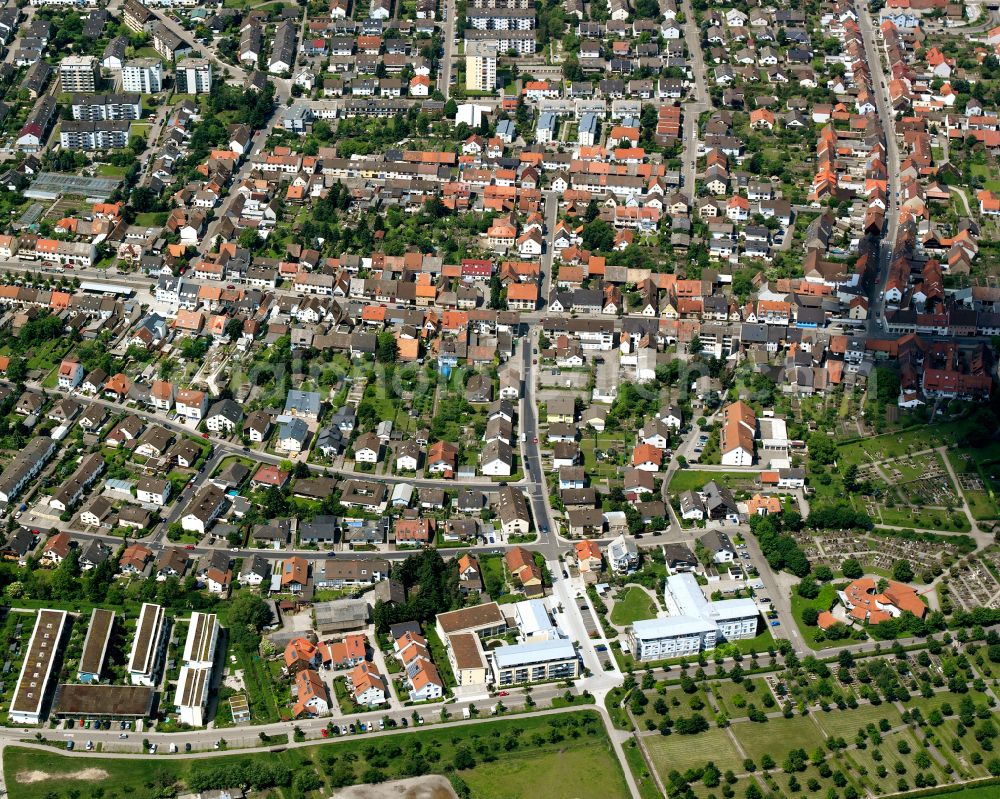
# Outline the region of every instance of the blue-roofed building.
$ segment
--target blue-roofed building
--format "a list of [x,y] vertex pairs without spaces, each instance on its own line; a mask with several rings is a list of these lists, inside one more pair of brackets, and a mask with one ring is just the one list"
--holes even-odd
[[538,143],[547,143],[558,139],[558,119],[555,113],[551,112],[542,112],[539,117],[539,121],[536,130],[536,139]]
[[322,400],[319,393],[292,389],[288,393],[283,414],[299,418],[318,419],[321,410]]
[[497,136],[506,144],[511,144],[516,137],[516,125],[511,119],[502,119],[497,123],[496,132]]
[[308,426],[304,420],[299,418],[288,418],[281,426],[279,430],[277,446],[278,448],[287,452],[301,452],[304,447],[309,434]]
[[594,146],[597,142],[599,131],[599,119],[595,114],[587,113],[581,118],[578,129],[578,143],[582,146]]

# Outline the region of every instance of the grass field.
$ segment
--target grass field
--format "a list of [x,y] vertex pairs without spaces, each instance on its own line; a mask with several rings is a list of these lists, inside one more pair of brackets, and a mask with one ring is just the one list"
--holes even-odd
[[96,171],[99,176],[108,177],[123,177],[127,170],[127,167],[122,167],[111,164],[99,164]]
[[831,608],[836,600],[836,587],[831,584],[823,585],[819,594],[815,599],[809,600],[802,597],[797,594],[793,594],[791,601],[792,612],[800,631],[811,647],[820,648],[835,646],[840,643],[836,641],[815,642],[815,637],[820,627],[811,627],[804,624],[802,620],[802,615],[805,609],[812,607],[822,612]]
[[772,719],[764,724],[749,722],[741,722],[733,725],[732,730],[747,755],[757,761],[765,754],[769,754],[779,764],[792,749],[802,748],[809,752],[822,745],[823,738],[813,718],[800,716],[789,719],[781,718]]
[[[913,759],[915,754],[923,749],[910,729],[897,733],[884,734],[882,743],[877,747],[883,756],[883,761],[892,775],[894,763],[901,761],[907,766],[907,771],[910,776],[918,770]],[[870,747],[865,749],[855,749],[849,752],[850,759],[868,771],[868,778],[874,785],[879,783],[879,779],[875,776],[878,765],[872,755],[874,748]],[[937,761],[932,758],[932,767],[923,771],[933,773],[939,782],[944,782],[947,778]],[[898,752],[898,742],[905,739],[911,751],[904,756]]]
[[620,767],[606,741],[603,746],[571,749],[564,751],[508,756],[489,764],[482,764],[467,772],[462,772],[461,776],[477,799],[507,799],[514,796],[534,797],[541,796],[567,796],[598,799],[609,797],[627,797],[628,793]]
[[[908,709],[918,709],[925,718],[932,712],[939,709],[945,704],[950,704],[953,710],[957,712],[962,697],[949,691],[936,693],[933,697],[927,698],[917,695],[913,696],[904,706]],[[977,704],[988,700],[985,694],[973,690],[968,693]]]
[[833,737],[843,737],[848,740],[852,739],[861,728],[865,727],[870,723],[878,724],[881,719],[887,719],[893,728],[903,723],[900,714],[893,705],[886,703],[879,705],[861,705],[855,709],[839,710],[835,709],[828,712],[817,712],[814,717],[827,734]]
[[882,524],[892,526],[943,531],[966,532],[970,529],[967,517],[959,510],[949,515],[946,510],[926,507],[914,508],[899,506],[892,508],[881,506],[879,512]]
[[136,214],[136,224],[142,226],[157,226],[164,225],[169,215],[168,212],[146,212]]
[[702,471],[695,469],[682,469],[674,473],[669,485],[669,490],[673,492],[701,489],[707,482],[714,480],[720,485],[730,488],[751,488],[757,483],[759,472]]
[[[765,682],[759,678],[755,680],[745,680],[740,685],[727,680],[713,685],[712,691],[720,705],[721,709],[731,718],[736,718],[746,716],[748,704],[753,704],[763,709],[762,701],[770,692]],[[745,700],[742,707],[737,706],[736,701],[741,697]],[[752,690],[745,690],[750,686]]]
[[[470,787],[472,796],[488,799],[533,799],[539,795],[580,797],[584,799],[624,799],[628,794],[623,775],[596,713],[580,712],[551,717],[535,717],[486,722],[464,727],[445,727],[366,741],[363,736],[268,754],[266,758],[288,767],[293,775],[308,769],[317,773],[324,786],[313,796],[326,796],[330,793],[328,760],[333,757],[340,768],[346,768],[355,783],[361,783],[368,767],[365,749],[394,744],[411,751],[419,741],[421,751],[435,750],[439,755],[429,772],[443,773],[450,768],[459,746],[474,752],[476,766],[456,772]],[[260,754],[235,754],[201,760],[161,756],[141,759],[70,758],[57,753],[8,746],[3,763],[8,792],[19,799],[45,799],[52,796],[70,796],[98,782],[105,798],[158,799],[169,785],[180,794],[193,773],[244,766],[260,759]],[[520,743],[510,752],[498,750],[500,757],[492,763],[480,762],[484,744],[515,736]],[[379,771],[387,780],[401,777],[408,757],[388,758]],[[302,795],[287,787],[271,796]],[[34,781],[24,780],[29,772],[36,772]]]
[[656,769],[663,780],[671,770],[676,769],[682,773],[691,768],[702,766],[711,759],[720,770],[732,769],[736,771],[742,771],[742,760],[726,730],[716,728],[695,736],[675,735],[665,736],[653,735],[644,737],[643,742]]
[[996,780],[991,780],[989,784],[963,788],[943,788],[941,792],[932,794],[924,794],[924,799],[995,799],[1000,791],[1000,781]]
[[630,587],[616,600],[611,612],[611,622],[616,625],[625,626],[639,620],[655,618],[657,609],[654,602],[645,590],[637,587]]
[[968,428],[968,421],[921,426],[904,431],[869,437],[863,440],[843,444],[838,447],[838,463],[842,468],[850,464],[859,464],[896,457],[912,452],[954,443],[961,434]]

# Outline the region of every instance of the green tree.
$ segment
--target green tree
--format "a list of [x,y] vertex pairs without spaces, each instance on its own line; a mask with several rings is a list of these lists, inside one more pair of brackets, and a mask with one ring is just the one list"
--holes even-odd
[[864,572],[860,562],[854,558],[848,558],[843,561],[841,570],[844,576],[849,579],[858,579],[863,576]]
[[914,579],[914,573],[911,565],[908,561],[900,559],[893,564],[892,572],[893,578],[900,582],[908,583]]
[[376,350],[376,358],[381,363],[395,363],[398,357],[398,345],[395,336],[391,331],[384,331],[378,335]]

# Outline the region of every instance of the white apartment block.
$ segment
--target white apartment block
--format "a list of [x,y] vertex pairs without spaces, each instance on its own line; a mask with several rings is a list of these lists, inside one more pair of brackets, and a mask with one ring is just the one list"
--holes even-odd
[[466,43],[466,87],[468,91],[491,92],[496,89],[497,83],[498,48],[495,42],[481,41],[471,41]]
[[187,58],[178,63],[176,67],[176,91],[180,93],[193,94],[210,93],[212,80],[212,70],[210,61],[202,58]]
[[127,61],[122,71],[122,88],[124,92],[144,94],[159,93],[162,89],[162,67],[159,59],[149,58],[142,58]]
[[60,83],[63,92],[92,92],[96,90],[99,71],[98,59],[93,56],[69,56],[61,60],[59,67]]
[[629,636],[629,642],[635,657],[640,660],[654,660],[695,655],[706,649],[714,649],[720,642],[752,638],[756,635],[759,613],[756,603],[750,599],[739,599],[712,601],[706,599],[694,576],[688,572],[668,576],[664,597],[668,617],[634,622]]

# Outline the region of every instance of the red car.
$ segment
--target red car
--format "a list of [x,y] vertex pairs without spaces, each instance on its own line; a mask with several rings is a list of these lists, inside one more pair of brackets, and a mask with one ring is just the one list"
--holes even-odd
[[190,545],[186,545],[185,548],[187,550],[194,550],[195,548],[196,547],[192,544],[188,544]]
[[327,728],[323,728],[321,732],[322,737],[326,738],[329,734],[329,732]]
[[509,692],[505,691],[500,691],[502,692],[498,692],[498,696],[501,697],[505,697],[509,695]]

